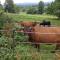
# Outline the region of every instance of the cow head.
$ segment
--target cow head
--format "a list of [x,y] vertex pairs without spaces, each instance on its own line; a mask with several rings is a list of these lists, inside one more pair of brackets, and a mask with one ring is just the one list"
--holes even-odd
[[20,31],[22,31],[22,33],[27,34],[31,34],[28,32],[32,32],[34,27],[38,24],[35,20],[35,22],[29,21],[31,22],[27,21],[21,21],[18,23],[22,26],[21,27]]
[[34,26],[38,23],[37,22],[27,21],[20,21],[20,25],[24,27],[29,27]]
[[37,22],[32,22],[32,27],[33,27],[37,25]]

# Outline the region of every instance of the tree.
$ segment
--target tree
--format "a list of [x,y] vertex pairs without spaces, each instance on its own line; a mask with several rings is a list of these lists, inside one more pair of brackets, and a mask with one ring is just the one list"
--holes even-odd
[[0,16],[2,14],[3,10],[3,6],[0,1]]
[[55,0],[54,5],[54,13],[57,17],[58,15],[59,20],[60,18],[60,0]]
[[36,14],[38,10],[34,7],[30,7],[27,11],[27,14]]
[[2,21],[3,18],[3,7],[0,1],[0,29],[2,29],[3,23],[2,24],[3,20]]
[[14,7],[14,3],[13,0],[5,0],[5,12],[9,11],[7,12],[12,13],[16,12],[15,11]]
[[44,12],[44,2],[42,1],[40,1],[38,7],[38,12],[39,14],[43,14]]
[[15,13],[19,13],[20,11],[20,7],[15,4],[14,6],[15,12]]
[[54,14],[54,4],[53,6],[54,2],[53,2],[49,4],[48,5],[46,9],[46,13],[49,14]]
[[0,1],[0,10],[4,9],[3,8],[2,4],[1,3]]

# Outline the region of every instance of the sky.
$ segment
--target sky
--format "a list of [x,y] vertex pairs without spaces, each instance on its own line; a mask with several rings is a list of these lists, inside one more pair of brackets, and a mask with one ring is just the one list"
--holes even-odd
[[[39,1],[50,2],[54,1],[55,0],[13,0],[15,4],[16,3],[27,3],[25,2],[30,3],[38,3]],[[0,0],[2,4],[6,1],[4,0]]]

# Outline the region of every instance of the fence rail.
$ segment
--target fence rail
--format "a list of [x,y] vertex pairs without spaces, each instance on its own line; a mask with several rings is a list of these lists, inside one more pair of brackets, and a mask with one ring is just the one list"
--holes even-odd
[[20,33],[18,32],[23,33],[33,33],[44,34],[60,34],[60,33],[46,33],[34,32],[25,32],[18,30],[0,30],[0,32],[9,32],[7,31],[14,32],[12,31],[16,32]]
[[19,42],[17,43],[28,44],[49,44],[47,45],[54,44],[60,44],[60,43],[39,43],[35,42],[37,43],[31,42]]
[[[14,35],[15,32],[20,33],[18,32],[23,33],[33,33],[44,34],[56,34],[60,35],[60,33],[46,33],[34,32],[24,32],[16,30],[0,30],[0,32],[9,32],[7,31],[13,32],[13,43],[15,39],[14,37],[15,33]],[[28,44],[50,44],[48,45],[53,44],[60,44],[58,41],[58,43],[56,42],[49,43],[48,41],[48,43],[42,42],[44,43],[35,42],[37,43],[33,42],[19,42],[17,43]]]
[[[60,50],[54,50],[53,48],[52,50],[46,50],[44,49],[44,50],[41,50],[39,49],[39,51],[41,51],[41,53],[37,52],[37,51],[32,50],[32,48],[30,48],[30,50],[27,50],[25,51],[26,54],[24,55],[24,54],[22,54],[20,55],[20,58],[23,58],[26,57],[25,60],[29,57],[31,57],[29,59],[32,58],[33,59],[33,57],[40,60],[43,60],[44,57],[44,60],[48,59],[48,60],[51,60],[52,59],[52,60],[54,59],[57,60],[60,56],[58,53],[56,53],[53,55],[53,53],[51,53],[51,55],[49,53],[43,53],[43,52],[47,52],[48,51],[48,52],[59,52],[60,53]],[[40,32],[22,32],[17,30],[0,30],[0,32],[8,32],[8,31],[13,32],[13,58],[15,56],[14,53],[15,53],[15,48],[14,47],[15,47],[15,38],[14,38],[15,32],[19,33],[19,32],[21,32],[21,33],[38,33],[38,34],[59,34],[60,35],[60,33],[40,33]],[[34,43],[34,42],[17,42],[17,44],[49,44],[50,46],[51,44],[57,44],[57,43],[39,43],[37,42],[37,43]],[[19,52],[23,52],[22,50],[19,49],[20,51]],[[17,60],[19,57],[17,57]],[[58,43],[59,45],[60,43]],[[31,52],[31,54],[29,54]],[[34,53],[34,52],[36,52]],[[52,58],[50,59],[50,58]],[[1,48],[1,47],[0,48]],[[32,52],[31,52],[32,51]],[[27,52],[27,53],[26,52]],[[29,53],[28,53],[29,52]],[[27,54],[28,53],[28,54]],[[52,55],[52,56],[51,56]]]

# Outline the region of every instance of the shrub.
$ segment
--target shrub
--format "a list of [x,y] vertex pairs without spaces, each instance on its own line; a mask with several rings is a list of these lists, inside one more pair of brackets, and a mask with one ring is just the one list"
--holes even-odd
[[19,32],[21,33],[16,33],[15,36],[15,40],[21,42],[27,42],[28,40],[28,36],[27,35],[23,35],[25,34],[23,33]]

